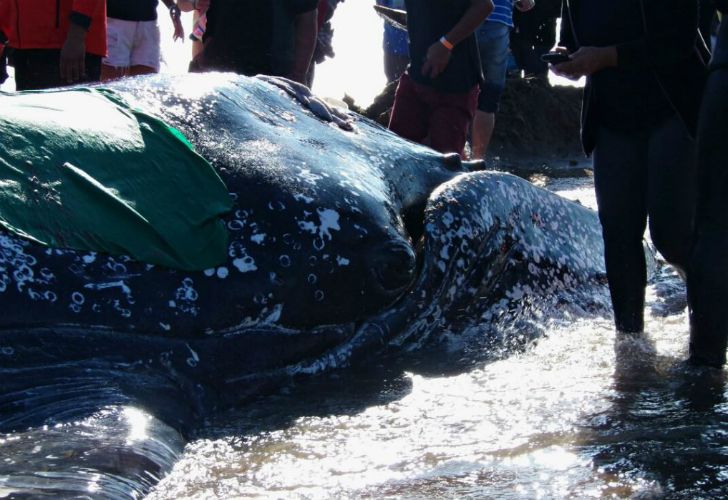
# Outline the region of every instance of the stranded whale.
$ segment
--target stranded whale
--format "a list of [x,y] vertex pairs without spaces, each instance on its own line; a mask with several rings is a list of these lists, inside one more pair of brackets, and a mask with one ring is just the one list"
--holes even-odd
[[[205,74],[139,78],[107,85],[120,99],[176,127],[215,168],[231,195],[234,207],[223,219],[230,237],[226,261],[207,270],[183,271],[137,261],[125,256],[46,247],[5,231],[0,231],[0,432],[25,432],[35,442],[49,441],[47,446],[98,449],[100,437],[136,459],[102,467],[102,489],[121,487],[109,478],[128,477],[123,487],[137,491],[148,487],[150,469],[158,476],[170,465],[182,441],[178,434],[221,399],[239,400],[296,375],[318,373],[389,348],[415,348],[453,322],[469,318],[483,322],[509,309],[512,304],[538,300],[600,279],[604,273],[600,229],[595,213],[506,173],[474,171],[460,161],[399,138],[372,122],[349,113],[332,111],[302,88],[284,80]],[[81,462],[66,461],[56,482],[8,464],[0,465],[0,487],[15,491],[80,491],[86,483],[77,480],[77,471],[93,469],[86,454]],[[146,437],[157,445],[146,447],[128,439],[133,419],[120,408],[143,407],[155,424]],[[48,438],[47,423],[62,426]],[[80,430],[70,422],[93,422]]]

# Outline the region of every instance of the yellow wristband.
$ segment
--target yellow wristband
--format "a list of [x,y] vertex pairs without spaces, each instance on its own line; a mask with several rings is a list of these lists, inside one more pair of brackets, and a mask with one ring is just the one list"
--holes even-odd
[[442,36],[439,40],[440,43],[446,48],[451,51],[454,47],[455,46],[444,37],[446,36]]

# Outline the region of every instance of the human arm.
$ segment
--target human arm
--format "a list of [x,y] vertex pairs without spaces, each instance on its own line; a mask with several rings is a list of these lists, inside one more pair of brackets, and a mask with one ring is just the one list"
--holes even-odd
[[184,29],[181,22],[181,11],[180,7],[176,4],[174,0],[162,0],[166,7],[167,7],[174,27],[173,40],[182,39],[184,38]]
[[200,12],[204,12],[210,7],[211,0],[177,0],[177,5],[181,11],[187,12],[197,10]]
[[[554,72],[571,80],[576,80],[584,76],[589,76],[606,68],[618,66],[618,53],[615,46],[601,47],[587,46],[589,47],[581,47],[575,52],[570,55],[570,60],[566,62],[557,64],[553,66]],[[556,52],[566,52],[565,48],[561,47],[557,47]]]
[[317,33],[318,29],[317,24],[317,18],[318,12],[315,7],[314,9],[298,14],[295,20],[295,47],[293,67],[288,77],[300,83],[306,84],[306,77],[316,44]]
[[436,42],[429,47],[422,69],[422,74],[429,77],[434,78],[444,71],[449,63],[452,48],[469,36],[481,25],[492,11],[494,7],[491,0],[470,0],[470,4],[468,8],[461,18],[456,24],[448,33],[444,34],[445,41],[451,45],[449,49],[441,40]]
[[72,6],[72,10],[69,17],[69,26],[65,41],[61,49],[59,69],[61,80],[70,83],[80,80],[85,74],[85,45],[87,32],[91,24],[93,16],[97,9],[102,8],[104,0],[74,0]]

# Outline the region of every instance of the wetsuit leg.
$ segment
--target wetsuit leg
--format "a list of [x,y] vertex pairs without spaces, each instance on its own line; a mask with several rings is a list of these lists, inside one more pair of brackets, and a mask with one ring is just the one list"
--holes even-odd
[[728,24],[721,31],[713,61],[721,64],[720,69],[714,69],[709,77],[701,110],[698,134],[698,156],[699,194],[696,222],[696,237],[691,259],[691,266],[688,282],[688,293],[691,305],[690,360],[695,363],[720,367],[725,363],[728,340],[728,142],[725,135],[728,130]]
[[695,142],[689,135],[682,121],[676,114],[652,128],[650,135],[648,151],[648,213],[651,239],[665,260],[677,268],[681,275],[685,276],[692,246],[696,195],[696,173]]
[[593,154],[596,194],[604,241],[606,270],[614,312],[615,324],[618,331],[635,333],[643,331],[643,315],[646,280],[646,267],[643,243],[647,214],[647,135],[636,132],[619,132],[602,127],[598,130],[595,150]]

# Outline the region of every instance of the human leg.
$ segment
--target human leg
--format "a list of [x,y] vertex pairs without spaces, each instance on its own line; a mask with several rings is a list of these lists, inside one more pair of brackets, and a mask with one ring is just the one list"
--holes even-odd
[[480,110],[476,110],[473,120],[472,126],[471,145],[471,159],[484,159],[486,155],[494,130],[495,124],[495,112],[485,112]]
[[647,215],[647,139],[637,134],[613,131],[603,127],[598,130],[596,144],[593,155],[596,195],[604,242],[605,262],[617,331],[637,333],[643,331],[643,315],[646,280],[646,267],[643,244],[643,238]]
[[445,94],[437,97],[437,102],[432,105],[432,112],[429,119],[430,126],[429,128],[430,144],[432,148],[442,153],[456,153],[462,156],[468,133],[476,108],[479,88],[476,84],[469,92],[462,94]]
[[478,106],[473,121],[471,150],[473,159],[483,159],[487,152],[495,125],[495,116],[505,85],[510,28],[502,23],[492,22],[486,22],[478,32],[478,40],[483,70],[485,79],[481,85]]
[[[728,69],[715,69],[709,77],[701,110],[697,143],[698,154],[699,196],[697,207],[695,241],[691,256],[688,278],[688,297],[691,308],[690,323],[690,361],[697,364],[719,367],[725,365],[728,342],[728,243],[728,151],[728,144],[725,140],[725,131],[728,127]],[[722,30],[714,57],[721,63],[728,60],[728,24]]]
[[690,252],[692,245],[696,195],[695,143],[690,137],[681,119],[676,114],[654,127],[650,135],[648,150],[648,207],[650,234],[653,242],[664,258],[673,265],[684,275],[687,269]]

